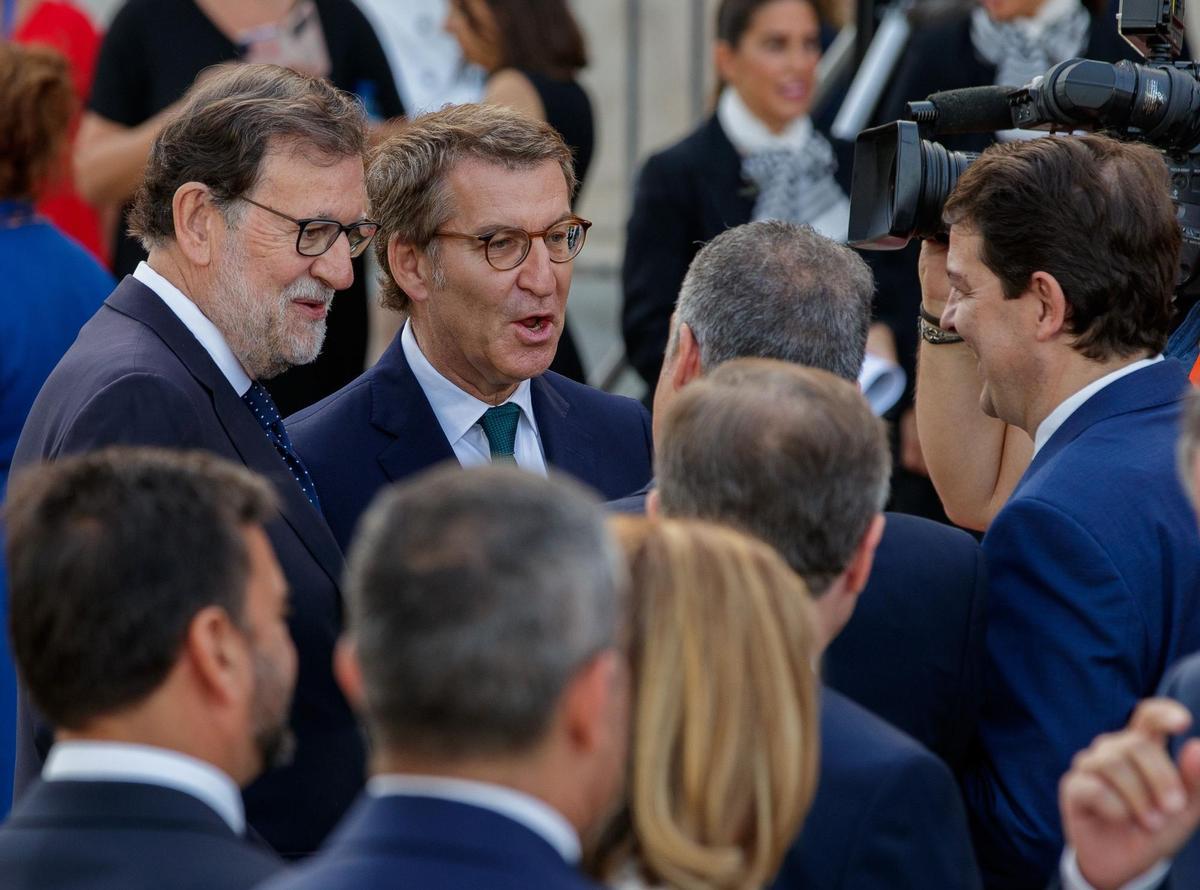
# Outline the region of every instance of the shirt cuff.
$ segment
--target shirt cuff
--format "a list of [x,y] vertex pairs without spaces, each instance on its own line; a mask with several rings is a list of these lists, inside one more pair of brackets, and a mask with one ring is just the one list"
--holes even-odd
[[[1063,890],[1096,890],[1082,875],[1074,849],[1068,846],[1064,851],[1060,864],[1060,874]],[[1154,890],[1164,881],[1170,869],[1171,859],[1162,859],[1147,871],[1121,886],[1118,890]]]

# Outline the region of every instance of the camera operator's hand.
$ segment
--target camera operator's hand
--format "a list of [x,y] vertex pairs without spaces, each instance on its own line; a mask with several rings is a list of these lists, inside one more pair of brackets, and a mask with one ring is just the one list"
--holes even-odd
[[946,272],[947,245],[932,239],[924,239],[921,246],[918,269],[922,295],[922,303],[927,312],[937,317],[942,315],[949,296],[949,283]]
[[1186,730],[1191,723],[1189,711],[1173,699],[1159,698],[1142,701],[1124,731],[1102,735],[1075,758],[1071,768],[1060,783],[1060,805],[1067,842],[1073,847],[1082,876],[1097,890],[1120,887],[1150,870],[1160,860],[1172,857],[1200,825],[1200,740],[1191,740],[1181,749],[1178,767],[1171,760],[1166,747],[1167,737]]

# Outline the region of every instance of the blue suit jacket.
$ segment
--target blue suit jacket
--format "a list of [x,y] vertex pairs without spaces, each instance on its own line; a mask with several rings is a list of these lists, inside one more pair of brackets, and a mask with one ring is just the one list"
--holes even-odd
[[364,890],[368,888],[412,888],[422,890],[463,890],[467,888],[505,890],[600,890],[566,862],[546,840],[509,818],[483,808],[437,799],[411,796],[363,797],[322,851],[302,867],[277,880],[269,882],[262,890]]
[[820,773],[818,791],[800,836],[788,853],[773,887],[777,890],[973,890],[981,885],[971,848],[964,809],[955,782],[945,765],[913,740],[834,691],[822,691]]
[[181,791],[147,784],[119,782],[57,781],[35,784],[14,808],[11,818],[0,829],[0,882],[6,890],[134,890],[167,886],[174,890],[247,890],[281,870],[284,863],[268,850],[235,835],[219,815],[201,801]]
[[[198,341],[153,291],[129,276],[116,288],[51,374],[37,398],[21,436],[14,461],[14,473],[39,461],[113,444],[142,444],[207,450],[263,474],[273,483],[282,503],[281,516],[266,528],[291,589],[290,629],[299,654],[299,672],[291,719],[298,743],[293,765],[264,776],[246,791],[247,816],[255,829],[282,853],[313,852],[353,800],[363,782],[365,753],[356,721],[332,677],[332,651],[341,627],[341,599],[338,583],[343,564],[341,553],[321,516],[313,509],[258,423]],[[22,709],[17,762],[17,797],[38,774],[51,737],[43,722],[37,745],[28,707]]]
[[[889,512],[870,576],[850,620],[825,653],[822,670],[825,683],[924,744],[956,772],[964,766],[977,724],[982,683],[986,582],[982,552],[974,538],[960,530],[919,517]],[[608,503],[609,510],[643,514],[650,485],[635,493]]]
[[[287,419],[289,435],[314,480],[327,520],[339,543],[346,548],[356,523],[380,488],[455,457],[429,402],[405,359],[398,334],[375,366],[341,390]],[[639,403],[585,386],[549,371],[531,381],[532,404],[547,464],[570,475],[597,490],[605,499],[621,496],[644,484],[651,477],[652,449],[649,415]]]
[[980,750],[964,781],[976,847],[989,888],[1043,886],[1053,873],[1062,842],[1055,789],[1072,756],[1100,734],[1123,727],[1137,701],[1154,692],[1168,667],[1185,654],[1200,650],[1200,610],[1195,607],[1200,584],[1200,548],[1195,515],[1176,476],[1174,456],[1182,399],[1188,387],[1185,367],[1170,359],[1126,375],[1100,391],[1073,413],[1039,452],[983,540],[990,581],[985,688],[980,724]]
[[[1193,722],[1187,733],[1171,740],[1172,755],[1177,758],[1179,749],[1189,739],[1200,737],[1200,655],[1193,655],[1183,660],[1170,670],[1159,691],[1160,695],[1172,697],[1189,709],[1193,716]],[[1175,890],[1190,890],[1200,886],[1200,833],[1198,833],[1176,854],[1166,886]]]

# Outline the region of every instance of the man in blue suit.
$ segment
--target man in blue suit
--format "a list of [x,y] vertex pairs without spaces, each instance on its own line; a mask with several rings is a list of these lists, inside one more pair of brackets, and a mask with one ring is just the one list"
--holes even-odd
[[235,464],[198,452],[112,448],[46,465],[16,480],[7,505],[13,648],[24,683],[37,706],[56,725],[58,738],[39,779],[26,793],[0,830],[0,870],[6,890],[118,890],[166,886],[183,890],[249,889],[284,866],[266,846],[248,841],[239,787],[286,754],[291,737],[286,718],[296,676],[296,652],[287,630],[287,586],[264,527],[279,507],[270,483]]
[[[828,685],[920,741],[955,770],[964,765],[977,720],[980,696],[986,583],[981,550],[973,538],[962,531],[918,517],[888,512],[873,567],[850,620],[825,653],[822,673]],[[728,229],[699,250],[685,278],[672,320],[667,352],[655,394],[655,433],[661,436],[661,422],[673,401],[690,383],[725,361],[737,358],[772,358],[827,371],[854,382],[863,363],[874,288],[871,272],[856,252],[801,225],[767,220]],[[613,509],[643,512],[645,491],[609,504]]]
[[[720,365],[682,390],[663,417],[658,452],[658,488],[649,501],[668,516],[700,518],[729,524],[772,544],[809,586],[824,643],[834,639],[852,617],[886,523],[880,511],[887,494],[890,464],[885,430],[854,385],[823,371],[769,359],[736,359]],[[921,888],[974,888],[979,886],[964,810],[951,773],[942,762],[909,737],[828,687],[822,689],[820,775],[815,801],[774,885],[779,890],[917,890]]]
[[[29,414],[13,460],[14,477],[30,465],[117,442],[203,449],[236,461],[269,478],[278,491],[282,509],[266,527],[292,592],[291,630],[299,652],[299,690],[291,717],[298,743],[292,764],[267,773],[246,791],[247,817],[256,830],[283,854],[313,852],[362,787],[366,757],[356,720],[333,680],[330,661],[341,623],[341,553],[322,517],[313,487],[288,440],[262,381],[315,358],[324,338],[326,313],[335,292],[352,281],[351,256],[364,250],[374,227],[367,219],[364,175],[365,125],[361,107],[326,83],[271,66],[236,65],[210,75],[192,90],[182,111],[156,138],[132,218],[151,255],[115,289],[50,375]],[[37,733],[27,707],[22,709],[17,764],[17,797],[39,771],[50,741],[45,726]]]
[[1200,648],[1200,611],[1194,607],[1200,584],[1200,550],[1193,511],[1174,472],[1174,450],[1188,369],[1163,357],[1178,266],[1180,235],[1165,165],[1157,151],[1099,136],[1006,144],[991,148],[962,176],[944,211],[951,228],[946,268],[951,291],[941,319],[922,318],[931,350],[967,350],[968,374],[978,368],[980,411],[1025,431],[1034,443],[1033,461],[983,539],[989,574],[987,661],[977,757],[963,778],[976,846],[988,887],[1041,887],[1052,875],[1063,839],[1053,790],[1073,756],[1096,736],[1122,727],[1139,699],[1153,693],[1171,663]]
[[368,189],[381,226],[375,249],[385,274],[381,280],[383,305],[406,315],[405,325],[376,365],[340,391],[289,419],[288,430],[312,476],[334,535],[345,547],[360,516],[377,489],[447,459],[471,467],[501,459],[541,475],[554,466],[610,499],[642,487],[650,477],[652,450],[648,415],[637,402],[600,392],[547,371],[562,333],[574,259],[583,246],[589,223],[572,213],[569,201],[575,182],[570,151],[552,128],[500,107],[463,104],[415,119],[380,148],[368,173]]
[[509,890],[586,890],[595,886],[579,875],[580,836],[610,812],[624,772],[629,677],[618,643],[624,610],[625,567],[598,501],[577,483],[562,477],[546,479],[508,467],[460,469],[451,465],[385,490],[367,512],[347,563],[348,628],[336,659],[338,677],[351,700],[361,706],[373,744],[373,773],[365,793],[322,851],[295,874],[269,884],[270,890],[354,890],[389,887]]
[[[1068,847],[1060,867],[1063,890],[1149,890],[1160,887],[1178,890],[1200,886],[1200,771],[1200,724],[1195,719],[1200,713],[1200,656],[1188,656],[1171,669],[1159,690],[1158,698],[1141,702],[1124,731],[1101,735],[1076,758],[1060,785],[1060,806]],[[1180,474],[1194,505],[1200,505],[1200,395],[1193,393],[1187,403],[1178,450]]]

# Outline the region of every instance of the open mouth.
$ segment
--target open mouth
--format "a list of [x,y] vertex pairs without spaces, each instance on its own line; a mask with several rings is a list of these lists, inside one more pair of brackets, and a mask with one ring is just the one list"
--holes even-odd
[[540,333],[552,324],[552,316],[546,315],[535,315],[521,319],[518,323],[526,329],[535,333]]

